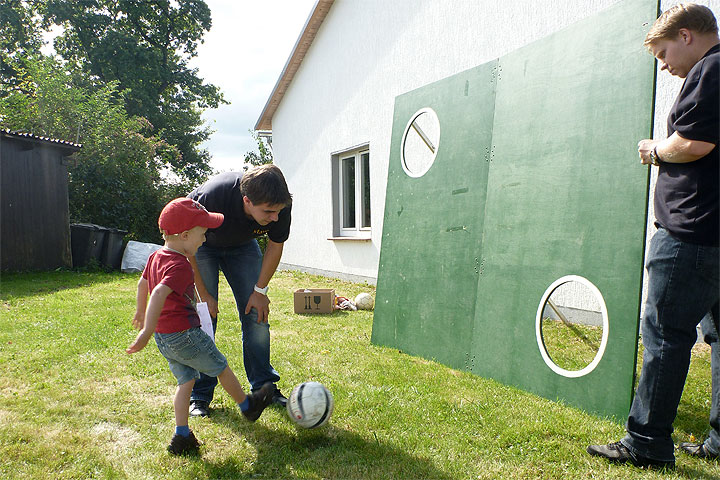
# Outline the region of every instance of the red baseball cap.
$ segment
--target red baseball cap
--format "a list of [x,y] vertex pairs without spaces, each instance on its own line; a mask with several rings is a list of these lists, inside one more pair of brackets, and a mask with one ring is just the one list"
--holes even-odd
[[211,213],[206,210],[205,207],[196,201],[189,198],[182,197],[174,199],[164,207],[159,217],[158,222],[160,229],[168,235],[178,234],[191,229],[197,226],[208,228],[217,228],[224,222],[224,215],[220,213]]

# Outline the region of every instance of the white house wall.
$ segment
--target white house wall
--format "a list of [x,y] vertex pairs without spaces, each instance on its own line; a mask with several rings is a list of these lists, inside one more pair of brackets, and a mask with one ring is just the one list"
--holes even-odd
[[[292,268],[375,283],[378,268],[394,102],[396,96],[494,59],[550,34],[618,2],[614,0],[536,0],[532,1],[488,0],[336,0],[272,119],[274,162],[282,168],[293,196],[293,215],[291,235],[285,246],[282,262],[285,268]],[[370,152],[372,232],[370,241],[333,240],[333,213],[331,183],[331,154],[368,143]],[[656,119],[656,136],[665,136],[664,120],[681,83],[664,73],[658,75]],[[697,2],[708,5],[718,14],[720,0]],[[678,2],[663,2],[663,10]]]

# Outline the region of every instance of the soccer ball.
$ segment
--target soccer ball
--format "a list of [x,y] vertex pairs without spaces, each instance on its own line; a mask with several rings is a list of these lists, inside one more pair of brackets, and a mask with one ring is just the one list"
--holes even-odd
[[332,394],[325,386],[317,382],[312,381],[299,384],[293,390],[287,402],[287,411],[291,419],[299,426],[303,428],[315,428],[326,424],[333,412],[334,402]]
[[355,298],[354,303],[358,309],[367,310],[372,310],[374,306],[374,300],[372,296],[367,293],[359,293]]

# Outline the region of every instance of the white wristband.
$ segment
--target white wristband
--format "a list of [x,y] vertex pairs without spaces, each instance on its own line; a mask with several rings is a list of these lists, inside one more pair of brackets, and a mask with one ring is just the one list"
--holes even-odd
[[256,285],[254,287],[254,291],[264,295],[267,295],[268,289],[269,291],[269,286],[264,287],[266,288],[261,288]]

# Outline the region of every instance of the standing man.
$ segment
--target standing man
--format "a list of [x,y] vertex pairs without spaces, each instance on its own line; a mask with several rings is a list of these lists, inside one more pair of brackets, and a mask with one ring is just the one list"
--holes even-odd
[[648,32],[645,44],[660,63],[661,69],[686,80],[668,117],[668,138],[661,140],[642,139],[638,144],[641,163],[659,166],[654,201],[657,231],[651,241],[646,264],[648,275],[648,295],[642,324],[643,366],[627,423],[627,434],[620,442],[589,446],[587,452],[615,463],[629,463],[641,467],[674,467],[673,425],[688,371],[692,348],[697,338],[696,326],[701,322],[705,341],[711,345],[712,365],[712,403],[710,415],[710,433],[704,443],[681,443],[680,449],[691,456],[717,459],[720,452],[720,345],[718,338],[719,262],[720,212],[718,207],[720,122],[720,41],[716,19],[709,8],[693,4],[679,4],[663,13]]
[[[245,370],[253,392],[268,382],[277,383],[281,377],[270,363],[270,349],[268,284],[275,272],[282,256],[283,245],[289,236],[292,199],[281,170],[275,165],[267,164],[245,172],[226,172],[213,177],[188,195],[210,211],[222,213],[225,219],[220,227],[208,230],[206,243],[189,259],[195,273],[195,282],[201,299],[208,303],[214,330],[217,330],[219,270],[223,272],[233,292],[242,326],[243,355]],[[191,391],[190,416],[207,416],[218,378],[202,375]],[[273,402],[284,407],[287,400],[275,386]],[[263,256],[256,238],[267,234],[267,246]]]

